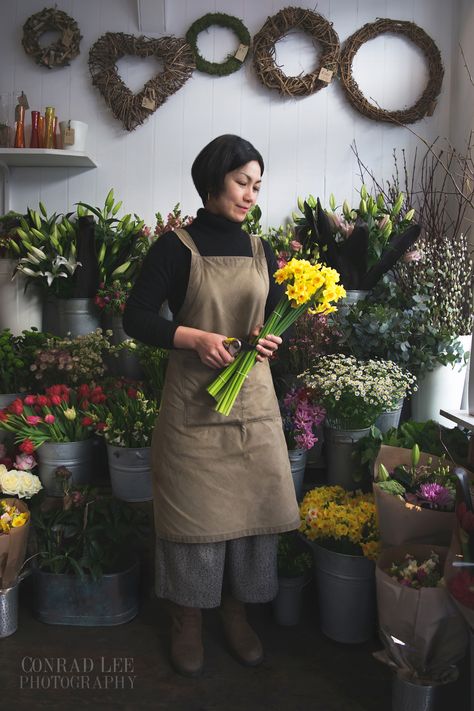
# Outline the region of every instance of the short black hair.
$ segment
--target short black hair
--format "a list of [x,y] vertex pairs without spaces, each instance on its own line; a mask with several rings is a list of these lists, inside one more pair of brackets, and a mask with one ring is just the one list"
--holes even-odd
[[222,191],[226,174],[254,160],[259,163],[262,176],[264,171],[264,162],[260,153],[250,142],[236,135],[230,134],[224,134],[214,139],[202,149],[194,161],[191,170],[192,179],[204,205],[205,205],[210,195],[217,196]]

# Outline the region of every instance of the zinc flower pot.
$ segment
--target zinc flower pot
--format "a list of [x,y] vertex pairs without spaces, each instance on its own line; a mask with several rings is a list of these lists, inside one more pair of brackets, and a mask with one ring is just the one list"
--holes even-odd
[[57,332],[53,334],[64,337],[69,334],[73,337],[85,335],[94,331],[100,327],[100,315],[94,303],[94,300],[90,298],[71,298],[67,299],[57,299],[58,321],[58,327]]
[[325,444],[327,472],[327,483],[332,486],[338,485],[350,491],[360,487],[360,483],[353,478],[356,471],[356,463],[354,459],[354,455],[358,441],[369,434],[370,428],[347,430],[340,429],[326,425],[324,438]]
[[354,644],[365,642],[373,636],[375,630],[376,614],[375,563],[364,556],[346,555],[326,549],[314,541],[308,542],[312,549],[315,566],[315,574],[318,592],[318,599],[321,627],[324,634],[337,642]]
[[89,484],[92,478],[95,441],[90,438],[82,441],[61,443],[53,442],[44,442],[38,449],[38,475],[48,496],[63,497],[63,479],[56,477],[56,470],[60,467],[66,467],[71,473],[72,484],[80,485]]
[[402,398],[393,410],[387,410],[381,413],[377,418],[374,424],[382,433],[386,433],[390,429],[394,427],[398,427],[403,406],[404,401]]
[[298,624],[300,620],[302,603],[302,592],[308,578],[305,574],[297,577],[278,577],[278,592],[272,603],[273,612],[277,624],[284,626],[293,626]]
[[[117,356],[107,356],[107,362],[110,373],[123,376],[135,380],[143,380],[144,375],[137,356],[128,350],[124,349]],[[110,339],[111,345],[117,345],[129,339],[123,328],[121,314],[113,314],[103,313],[102,318],[103,329],[106,331],[110,329],[112,332]]]
[[33,569],[34,605],[34,613],[39,620],[48,624],[82,626],[111,626],[123,624],[134,618],[138,612],[139,582],[139,562],[135,560],[120,572],[105,574],[96,581],[89,576],[81,577],[74,575],[50,573],[37,568]]
[[303,484],[308,453],[306,449],[297,449],[293,450],[288,450],[291,472],[295,489],[296,498],[299,502],[303,495]]
[[15,584],[8,588],[4,589],[0,589],[0,638],[4,638],[9,636],[16,632],[18,625],[18,595],[19,583],[17,580]]
[[107,453],[112,490],[114,495],[119,499],[129,502],[140,502],[149,501],[153,499],[151,465],[151,447],[137,448],[118,447],[107,443]]
[[443,683],[424,683],[408,678],[401,673],[394,674],[392,682],[392,711],[445,711],[450,708],[450,703],[452,700],[453,686],[453,682]]

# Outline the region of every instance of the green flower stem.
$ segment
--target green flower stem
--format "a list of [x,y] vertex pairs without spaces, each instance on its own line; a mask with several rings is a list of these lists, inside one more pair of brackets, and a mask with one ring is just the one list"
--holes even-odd
[[[235,360],[224,369],[221,373],[209,386],[207,390],[217,401],[215,411],[228,416],[243,385],[250,371],[256,363],[257,351],[239,353]],[[258,336],[254,338],[254,343],[270,334],[280,336],[308,309],[308,302],[293,309],[290,302],[285,294],[262,328]]]

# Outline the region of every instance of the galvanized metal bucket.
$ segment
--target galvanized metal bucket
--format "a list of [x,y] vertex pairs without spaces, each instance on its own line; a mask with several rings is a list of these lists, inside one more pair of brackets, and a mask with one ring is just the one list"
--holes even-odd
[[[107,365],[110,373],[123,376],[135,380],[142,380],[144,375],[137,355],[124,348],[117,356],[111,355],[106,356]],[[118,345],[130,338],[123,329],[122,320],[122,316],[118,314],[103,314],[102,319],[104,331],[109,329],[113,332],[110,341],[113,345]]]
[[61,478],[56,477],[56,470],[60,467],[66,467],[71,473],[73,484],[82,485],[90,483],[93,477],[94,440],[91,438],[83,441],[62,443],[46,442],[38,448],[38,474],[47,495],[52,496],[62,497],[64,492]]
[[305,585],[308,581],[307,576],[303,575],[291,578],[281,577],[278,578],[279,587],[278,592],[272,603],[273,612],[277,623],[283,626],[290,626],[297,625],[300,621],[302,602],[302,592]]
[[422,684],[406,678],[398,674],[393,677],[392,686],[392,711],[445,711],[450,708],[450,695],[452,695],[452,683],[442,684]]
[[130,448],[113,446],[107,443],[107,452],[112,490],[116,497],[127,502],[140,502],[149,501],[153,499],[151,465],[151,447],[139,448]]
[[100,315],[94,303],[93,299],[87,298],[72,298],[68,299],[57,299],[59,333],[57,335],[64,336],[69,334],[73,337],[88,334],[100,327]]
[[310,543],[314,558],[321,627],[324,634],[335,641],[345,643],[362,643],[370,639],[374,634],[376,618],[375,563],[364,556],[354,556],[342,554],[329,550],[312,541]]
[[347,430],[338,429],[330,426],[325,426],[325,440],[327,472],[327,481],[330,486],[338,485],[347,490],[354,490],[360,487],[360,483],[353,478],[357,468],[354,456],[357,441],[369,434],[370,428]]
[[0,588],[0,638],[8,637],[9,636],[16,632],[18,625],[18,598],[19,582],[16,582],[14,586],[1,590]]
[[34,597],[34,606],[35,614],[40,621],[50,624],[82,626],[111,626],[123,624],[134,618],[138,614],[139,570],[139,561],[135,561],[121,572],[103,575],[100,579],[94,580],[88,576],[83,579],[74,575],[48,573],[38,569],[33,571]]
[[307,450],[301,449],[297,449],[293,450],[288,450],[288,454],[290,462],[290,466],[297,500],[300,501],[303,495],[303,484],[307,459]]
[[386,433],[389,429],[394,427],[398,427],[403,406],[403,398],[397,405],[394,410],[386,411],[380,414],[376,420],[375,425],[382,433]]

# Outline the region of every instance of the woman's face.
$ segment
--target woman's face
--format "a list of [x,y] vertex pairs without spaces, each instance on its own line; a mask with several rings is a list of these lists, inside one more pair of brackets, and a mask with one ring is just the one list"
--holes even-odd
[[205,204],[206,209],[215,214],[220,215],[234,222],[242,222],[245,218],[249,209],[255,204],[257,200],[261,182],[261,172],[259,163],[256,161],[250,161],[244,165],[230,172],[225,175],[223,189],[218,196],[211,196]]

